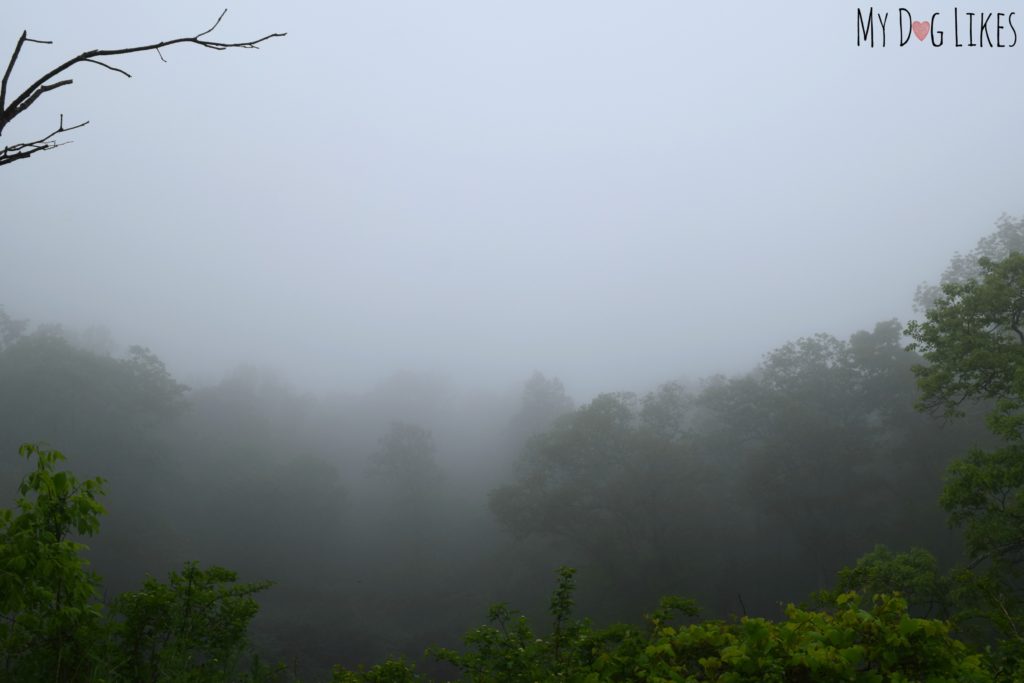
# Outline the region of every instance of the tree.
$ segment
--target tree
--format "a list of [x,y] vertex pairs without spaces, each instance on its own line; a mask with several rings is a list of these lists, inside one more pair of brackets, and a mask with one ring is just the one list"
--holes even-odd
[[176,381],[167,370],[165,365],[159,357],[148,348],[134,345],[128,349],[128,357],[121,361],[138,392],[133,398],[152,412],[172,415],[181,411],[185,405],[185,397],[188,387]]
[[259,609],[253,595],[272,585],[268,582],[236,584],[236,573],[219,567],[201,568],[195,562],[186,563],[182,572],[172,572],[166,585],[148,577],[141,590],[118,595],[106,609],[100,600],[100,578],[82,555],[88,548],[73,537],[97,535],[104,509],[99,500],[104,493],[102,478],[79,480],[72,472],[56,469],[65,458],[61,452],[28,443],[19,449],[22,457],[35,460],[35,468],[21,481],[16,509],[0,509],[0,680],[69,683],[100,681],[191,681],[198,683],[264,679],[272,671],[255,660],[250,678],[237,678],[240,660],[248,646],[248,625]]
[[983,274],[979,264],[980,259],[987,258],[996,261],[1001,261],[1013,252],[1024,252],[1024,218],[1016,218],[1004,214],[996,222],[996,230],[978,241],[974,249],[966,254],[955,253],[940,279],[939,284],[924,283],[918,286],[914,299],[916,309],[923,312],[928,310],[936,300],[943,295],[942,284],[960,284],[977,279]]
[[641,401],[640,422],[653,433],[670,442],[678,442],[692,436],[690,415],[693,409],[694,397],[688,393],[683,385],[677,382],[669,382],[643,397]]
[[0,426],[0,442],[12,447],[43,432],[55,442],[74,446],[76,450],[86,452],[88,457],[111,458],[121,444],[132,443],[134,449],[153,447],[149,437],[171,425],[184,408],[186,387],[172,378],[159,358],[147,349],[133,347],[125,358],[114,358],[78,348],[59,327],[41,327],[30,334],[17,337],[9,346],[0,349],[0,410],[6,418]]
[[517,537],[539,536],[557,539],[586,553],[589,560],[596,561],[620,588],[641,575],[649,586],[680,577],[696,553],[695,548],[711,533],[711,476],[688,439],[677,438],[675,430],[666,431],[662,417],[667,411],[656,407],[675,391],[667,389],[638,402],[649,410],[641,410],[633,394],[605,394],[555,422],[549,431],[531,438],[520,458],[516,480],[491,492],[490,505],[498,520]]
[[[143,52],[155,52],[165,62],[161,49],[180,44],[192,44],[209,49],[221,51],[233,48],[258,49],[261,43],[276,37],[284,37],[286,33],[272,33],[257,39],[238,42],[223,42],[211,40],[207,37],[217,28],[228,10],[224,10],[213,25],[208,29],[195,35],[170,39],[145,45],[114,49],[95,49],[84,52],[63,62],[36,79],[16,96],[9,89],[9,81],[22,50],[27,43],[52,45],[52,41],[30,38],[27,31],[23,31],[16,44],[0,83],[0,138],[8,124],[35,104],[43,95],[73,83],[73,79],[66,77],[71,69],[80,64],[92,64],[103,67],[127,77],[132,77],[128,72],[101,59]],[[66,133],[87,125],[89,121],[66,126],[62,114],[56,129],[33,140],[6,145],[0,151],[0,166],[27,158],[38,152],[53,149],[67,142],[59,139]]]
[[542,372],[534,372],[523,386],[519,411],[514,415],[509,424],[509,431],[513,444],[518,451],[530,437],[547,431],[557,418],[572,411],[574,407],[572,399],[566,394],[563,384],[558,378],[547,378]]
[[946,282],[921,321],[912,321],[905,330],[914,341],[908,348],[920,352],[926,363],[913,367],[921,393],[917,408],[951,418],[964,416],[970,404],[981,403],[986,411],[985,423],[1003,444],[992,451],[973,447],[967,456],[950,466],[941,499],[952,525],[963,528],[970,562],[967,575],[974,601],[987,606],[980,611],[1002,637],[1003,650],[1024,663],[1024,592],[1020,591],[1019,568],[1024,558],[1024,254],[1015,250],[998,261],[984,256],[977,260],[977,277],[960,282]]
[[911,321],[905,332],[915,340],[908,348],[921,352],[927,363],[913,367],[921,393],[919,404],[922,409],[941,412],[945,417],[963,416],[961,405],[970,400],[993,400],[995,404],[987,419],[990,429],[1002,438],[1019,442],[1024,435],[1024,359],[1024,254],[1014,251],[1000,262],[982,256],[978,263],[980,271],[978,278],[961,283],[948,283],[942,286],[943,295],[934,301],[923,322]]
[[181,572],[170,572],[167,584],[148,576],[141,591],[126,592],[116,598],[111,610],[114,619],[113,635],[121,660],[118,667],[126,678],[133,681],[159,681],[182,680],[214,683],[231,680],[248,645],[247,627],[260,608],[253,596],[271,586],[269,581],[237,584],[237,573],[215,566],[204,570],[195,562],[187,562]]
[[699,398],[708,445],[730,460],[730,479],[738,484],[736,509],[752,508],[761,514],[748,520],[756,536],[792,537],[807,555],[807,577],[813,571],[820,588],[853,551],[878,543],[878,535],[890,533],[903,515],[904,499],[894,494],[899,482],[921,476],[919,471],[902,477],[886,457],[903,444],[894,431],[909,411],[896,408],[902,400],[909,404],[912,384],[896,321],[880,322],[872,332],[858,332],[847,342],[823,333],[791,342],[767,354],[756,371],[745,377],[708,387]]
[[436,485],[440,476],[440,470],[435,460],[436,449],[431,431],[416,425],[402,422],[393,422],[387,434],[380,438],[378,450],[370,456],[370,462],[373,472],[392,482],[406,495],[419,496],[432,486]]
[[887,546],[879,545],[875,549],[858,559],[854,567],[848,567],[840,570],[834,590],[820,592],[815,596],[819,601],[834,605],[839,597],[849,592],[870,595],[899,593],[907,602],[910,608],[920,612],[926,617],[950,618],[955,608],[954,601],[955,583],[951,578],[941,573],[936,558],[926,550],[916,547],[905,553],[893,553]]
[[918,405],[921,410],[937,412],[947,418],[963,416],[968,401],[985,401],[989,409],[985,419],[989,429],[1005,443],[993,452],[974,448],[967,457],[951,466],[942,500],[954,524],[964,527],[972,560],[1019,561],[1024,550],[1024,412],[1024,254],[1015,251],[999,262],[984,257],[979,260],[980,278],[960,283],[946,283],[922,322],[912,321],[905,332],[915,340],[908,348],[920,351],[927,363],[913,367],[922,393]]
[[27,329],[28,321],[24,320],[17,320],[10,317],[6,312],[2,306],[0,306],[0,352],[9,347],[22,337]]
[[60,452],[26,444],[18,450],[25,459],[36,459],[36,468],[21,481],[16,512],[0,508],[0,677],[4,680],[31,680],[66,681],[88,680],[96,663],[95,641],[99,634],[101,614],[98,598],[99,577],[89,570],[87,561],[80,555],[87,547],[71,538],[72,534],[91,536],[99,531],[99,516],[105,512],[98,499],[103,493],[103,480],[98,478],[80,481],[71,472],[55,470],[64,457]]

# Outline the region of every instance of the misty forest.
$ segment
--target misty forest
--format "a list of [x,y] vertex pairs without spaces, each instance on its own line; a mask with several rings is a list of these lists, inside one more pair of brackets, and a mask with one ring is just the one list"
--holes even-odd
[[[409,3],[339,3],[333,9],[253,3],[194,30],[211,6],[198,0],[160,9],[120,7],[126,17],[69,8],[71,22],[20,7],[0,25],[13,50],[0,84],[0,625],[0,682],[116,682],[717,681],[987,682],[1024,680],[1024,213],[1016,169],[987,176],[967,146],[918,166],[874,171],[852,160],[869,137],[851,138],[811,165],[815,125],[853,131],[852,118],[823,123],[822,111],[851,106],[844,91],[813,105],[793,82],[767,92],[720,47],[706,65],[722,82],[694,77],[688,48],[671,31],[677,9],[571,2],[547,15],[538,3],[487,9],[459,2],[437,14]],[[816,37],[809,45],[882,92],[907,72],[854,52]],[[850,109],[907,133],[930,96],[886,110]],[[749,34],[745,54],[793,67],[797,49]],[[672,59],[685,106],[656,81]],[[932,195],[905,212],[894,199],[932,182]],[[757,112],[734,107],[731,83],[747,84]],[[956,78],[961,67],[920,66],[923,79]],[[868,187],[879,204],[871,212],[851,211]],[[976,114],[949,108],[946,116],[963,122]]]

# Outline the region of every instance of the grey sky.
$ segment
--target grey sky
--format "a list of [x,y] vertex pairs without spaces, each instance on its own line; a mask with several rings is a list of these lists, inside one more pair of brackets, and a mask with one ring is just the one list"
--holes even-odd
[[[927,43],[873,50],[855,47],[856,2],[720,3],[605,1],[341,0],[334,2],[247,2],[233,5],[216,35],[228,41],[288,30],[262,50],[216,53],[187,46],[116,62],[133,73],[131,81],[98,67],[76,71],[76,84],[49,96],[4,133],[8,143],[46,130],[62,111],[70,122],[91,119],[72,145],[0,169],[0,300],[12,314],[73,325],[105,324],[120,342],[148,344],[185,380],[217,377],[240,362],[272,366],[304,388],[360,390],[400,368],[443,373],[464,384],[500,387],[523,380],[534,368],[559,376],[576,396],[749,368],[765,352],[789,339],[825,330],[841,337],[892,316],[907,320],[916,283],[936,278],[953,251],[969,249],[1002,212],[1024,214],[1020,165],[1024,44],[1011,49],[931,48]],[[56,44],[29,47],[15,76],[26,79],[69,55],[94,47],[118,47],[199,32],[215,19],[223,5],[201,2],[38,3],[6,2],[0,30],[5,55],[23,28]],[[913,4],[914,17],[951,23],[951,4]],[[1013,4],[990,2],[976,9],[1012,11]],[[894,16],[902,3],[874,5]]]

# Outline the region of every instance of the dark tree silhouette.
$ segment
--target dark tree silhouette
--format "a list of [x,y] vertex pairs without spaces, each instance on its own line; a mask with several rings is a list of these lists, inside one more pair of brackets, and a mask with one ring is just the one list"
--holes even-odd
[[[213,25],[207,30],[192,36],[181,37],[145,45],[116,49],[100,49],[84,52],[55,67],[34,81],[18,95],[8,100],[8,88],[9,80],[22,49],[27,43],[52,44],[52,41],[38,40],[28,36],[27,31],[23,31],[16,44],[0,83],[0,138],[9,123],[29,108],[44,94],[73,83],[72,78],[63,78],[72,67],[82,63],[94,64],[131,78],[128,72],[99,59],[141,52],[154,51],[165,61],[160,49],[178,44],[189,43],[213,50],[226,50],[230,48],[258,49],[260,43],[276,37],[283,37],[287,33],[272,33],[254,40],[227,43],[211,40],[207,38],[220,24],[228,10],[224,10]],[[70,141],[58,139],[63,134],[86,125],[89,121],[66,126],[62,114],[55,130],[34,140],[7,145],[0,149],[0,166],[29,157],[38,152],[53,149]]]

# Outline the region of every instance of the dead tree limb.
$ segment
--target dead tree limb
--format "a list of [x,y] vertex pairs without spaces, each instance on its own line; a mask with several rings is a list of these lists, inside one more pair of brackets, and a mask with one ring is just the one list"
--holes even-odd
[[[52,41],[33,39],[24,30],[19,38],[0,82],[0,139],[9,123],[29,108],[42,96],[49,92],[74,83],[70,78],[58,78],[74,66],[84,63],[95,64],[130,78],[131,74],[125,70],[100,59],[142,52],[155,51],[162,61],[166,61],[160,49],[179,44],[188,43],[209,49],[221,51],[233,48],[258,49],[261,43],[276,37],[284,37],[287,33],[272,33],[254,40],[238,42],[219,42],[207,38],[219,25],[227,12],[226,8],[210,28],[196,35],[172,39],[146,45],[116,49],[89,50],[69,59],[41,76],[19,94],[8,101],[9,80],[25,43],[52,44]],[[58,137],[64,133],[88,125],[88,120],[65,128],[62,114],[56,130],[36,140],[4,146],[0,151],[0,166],[24,159],[38,152],[53,149],[71,141],[59,141]]]

